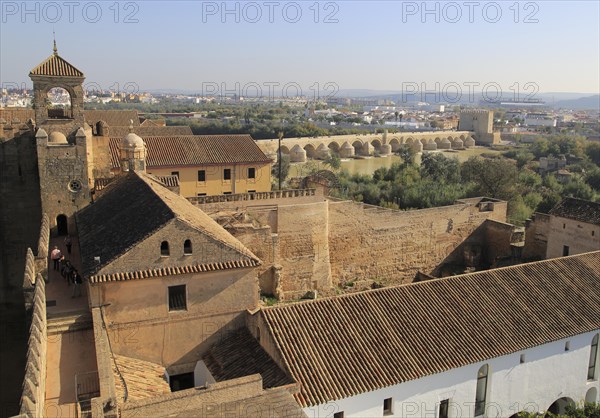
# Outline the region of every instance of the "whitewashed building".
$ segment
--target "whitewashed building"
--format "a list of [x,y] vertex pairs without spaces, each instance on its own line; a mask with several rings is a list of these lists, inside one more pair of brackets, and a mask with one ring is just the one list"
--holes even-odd
[[263,348],[300,386],[295,398],[309,417],[408,417],[423,418],[512,417],[522,411],[563,413],[566,405],[585,401],[598,401],[598,337],[600,329],[600,251],[347,295],[307,302],[264,308],[250,317],[248,327]]

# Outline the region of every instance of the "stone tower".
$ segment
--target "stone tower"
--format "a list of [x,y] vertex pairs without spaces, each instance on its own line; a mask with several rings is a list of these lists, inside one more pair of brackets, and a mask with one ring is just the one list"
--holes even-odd
[[[36,140],[42,211],[48,215],[52,227],[56,227],[55,232],[61,235],[67,233],[75,227],[71,216],[90,202],[90,188],[93,183],[92,172],[92,129],[85,123],[83,109],[83,84],[84,74],[59,56],[55,42],[53,54],[30,72],[29,76],[33,82],[35,115]],[[56,87],[64,88],[68,93],[71,101],[70,109],[50,108],[47,92]]]
[[131,121],[129,132],[126,136],[122,138],[119,148],[120,148],[120,160],[121,172],[125,173],[131,171],[142,172],[146,172],[146,146],[142,138],[137,135],[133,132],[133,121]]

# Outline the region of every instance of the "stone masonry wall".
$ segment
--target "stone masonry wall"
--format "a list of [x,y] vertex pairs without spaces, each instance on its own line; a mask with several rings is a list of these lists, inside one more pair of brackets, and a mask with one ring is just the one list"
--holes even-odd
[[30,417],[39,417],[44,416],[45,412],[46,355],[47,349],[47,332],[46,309],[45,282],[39,274],[36,276],[32,251],[28,249],[27,263],[25,277],[25,281],[31,281],[34,276],[34,295],[32,303],[32,314],[26,361],[25,377],[23,382],[20,415]]
[[333,284],[359,280],[375,280],[387,283],[407,282],[413,279],[419,270],[428,274],[451,253],[478,227],[487,219],[504,222],[506,218],[506,202],[485,203],[482,207],[476,200],[470,199],[454,205],[430,209],[406,211],[396,211],[347,201],[330,203],[329,212],[329,240],[332,278]]

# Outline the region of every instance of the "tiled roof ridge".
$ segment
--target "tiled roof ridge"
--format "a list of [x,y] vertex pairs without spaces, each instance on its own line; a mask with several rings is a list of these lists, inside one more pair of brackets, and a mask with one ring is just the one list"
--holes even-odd
[[[182,222],[213,240],[216,244],[224,246],[248,258],[252,259],[260,265],[260,259],[248,249],[244,245],[221,226],[214,222],[216,226],[222,230],[228,237],[220,237],[208,227],[200,227],[189,219],[182,215],[170,205],[177,205],[177,198],[192,210],[199,211],[205,216],[209,218],[201,209],[193,205],[186,199],[181,196],[174,193],[169,190],[161,183],[152,178],[153,176],[146,174],[142,175],[136,174],[150,189],[154,193],[173,215],[177,219]],[[164,199],[172,199],[167,195],[161,196],[147,183],[147,179],[156,182],[164,189],[166,193],[170,193],[176,198],[168,203]],[[225,239],[232,238],[239,245],[234,245]]]
[[[95,272],[117,259],[135,247],[139,243],[143,241],[147,238],[153,235],[158,231],[166,227],[166,223],[165,223],[149,231],[119,253],[105,260],[101,260],[101,264],[94,269],[94,273],[90,274],[90,278],[95,275]],[[137,175],[135,172],[131,172],[123,176],[117,176],[117,178],[109,183],[98,198],[96,202],[108,195],[109,190],[105,190],[111,187],[117,187],[121,178],[125,181],[128,177]],[[171,220],[177,218],[177,214],[161,199],[159,198],[160,203],[163,205],[172,216]],[[149,192],[154,193],[150,185],[145,182],[141,182],[151,191]],[[82,211],[86,211],[85,207]]]
[[259,265],[258,261],[251,259],[245,260],[233,260],[221,262],[207,263],[199,263],[182,266],[171,266],[128,272],[109,273],[98,275],[94,275],[90,277],[90,283],[96,283],[131,280],[137,280],[185,274],[233,269],[240,268],[255,267]]
[[374,289],[368,289],[363,291],[345,294],[330,296],[322,298],[310,300],[301,300],[278,305],[268,306],[258,308],[261,310],[273,310],[282,309],[294,305],[302,305],[316,303],[323,301],[357,297],[365,294],[372,293],[384,292],[406,287],[413,287],[423,285],[427,285],[434,282],[446,281],[476,275],[481,275],[485,273],[499,272],[509,270],[518,270],[519,268],[532,266],[565,259],[576,258],[596,253],[600,256],[600,250],[566,256],[543,260],[534,261],[510,266],[506,266],[456,275],[437,278],[430,280],[426,280],[418,282],[395,285]]
[[[565,257],[475,273],[458,276],[418,283],[308,302],[261,309],[261,315],[283,366],[300,383],[300,391],[295,397],[302,406],[317,405],[492,359],[553,342],[596,331],[600,325],[600,315],[595,307],[600,299],[598,284],[600,279],[598,251]],[[483,273],[482,281],[473,275]],[[564,304],[552,302],[564,298]]]
[[[29,76],[34,75],[58,77],[84,77],[83,72],[78,69],[63,58],[57,54],[53,54],[46,59],[29,72]],[[44,68],[50,64],[54,64],[52,68]],[[57,74],[52,74],[50,73],[56,70],[60,72]]]

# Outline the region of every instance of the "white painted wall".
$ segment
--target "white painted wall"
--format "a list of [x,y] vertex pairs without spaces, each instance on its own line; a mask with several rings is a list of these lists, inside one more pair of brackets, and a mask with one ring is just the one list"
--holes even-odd
[[211,384],[216,382],[214,378],[203,361],[198,361],[194,370],[194,387],[203,387],[207,385],[207,384]]
[[[554,342],[524,351],[455,369],[427,377],[336,401],[303,409],[309,417],[332,417],[335,412],[344,411],[344,418],[357,417],[383,417],[383,401],[387,398],[393,398],[393,413],[385,416],[411,418],[437,418],[440,400],[450,399],[449,417],[454,418],[466,418],[474,416],[474,407],[477,371],[484,364],[489,364],[488,387],[486,405],[486,418],[508,417],[522,410],[535,411],[546,411],[555,400],[564,397],[572,398],[576,402],[583,401],[590,388],[595,388],[598,394],[598,370],[594,381],[587,381],[587,375],[591,342],[597,331]],[[570,341],[570,351],[565,351],[565,341]],[[525,354],[525,362],[520,364],[520,354]]]

